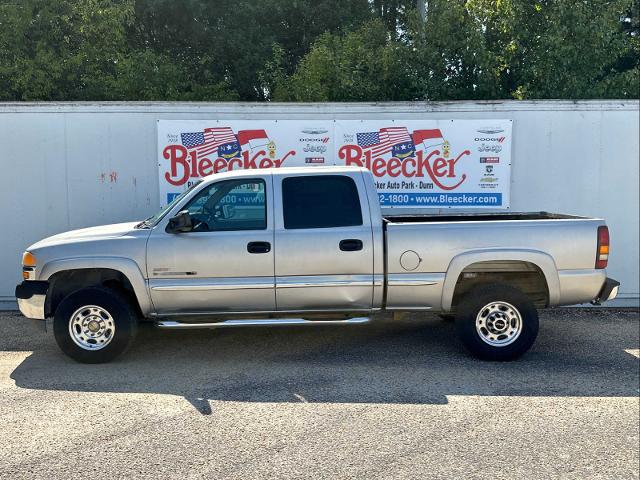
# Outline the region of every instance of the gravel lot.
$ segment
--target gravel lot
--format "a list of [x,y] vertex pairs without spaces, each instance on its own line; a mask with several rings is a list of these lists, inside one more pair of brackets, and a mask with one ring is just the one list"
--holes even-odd
[[91,366],[74,363],[59,352],[50,332],[43,335],[15,313],[0,313],[0,478],[144,478],[352,478],[363,479],[492,478],[639,478],[639,316],[637,310],[594,310],[558,309],[542,313],[540,337],[530,354],[512,363],[485,363],[470,358],[454,338],[454,326],[434,316],[418,315],[394,322],[388,317],[379,317],[377,324],[345,327],[292,328],[173,332],[143,328],[133,348],[115,363]]

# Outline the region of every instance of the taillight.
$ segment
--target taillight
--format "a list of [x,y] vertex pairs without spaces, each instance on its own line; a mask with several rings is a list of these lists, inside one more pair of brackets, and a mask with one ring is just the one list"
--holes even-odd
[[607,267],[609,252],[609,232],[607,226],[599,226],[597,233],[597,247],[595,267],[597,269],[603,269]]

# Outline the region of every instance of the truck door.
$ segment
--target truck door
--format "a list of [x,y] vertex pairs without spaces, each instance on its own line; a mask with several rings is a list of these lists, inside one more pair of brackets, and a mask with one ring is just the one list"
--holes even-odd
[[360,171],[336,174],[316,175],[311,168],[309,173],[286,174],[282,172],[274,173],[274,195],[276,216],[275,247],[276,304],[278,310],[369,310],[372,306],[373,282],[373,234],[365,185]]
[[268,174],[254,178],[244,177],[222,180],[205,186],[182,210],[188,210],[194,226],[193,231],[181,233],[166,233],[164,221],[150,233],[147,248],[147,269],[151,298],[158,314],[242,311],[275,311],[273,231],[273,210],[272,175]]

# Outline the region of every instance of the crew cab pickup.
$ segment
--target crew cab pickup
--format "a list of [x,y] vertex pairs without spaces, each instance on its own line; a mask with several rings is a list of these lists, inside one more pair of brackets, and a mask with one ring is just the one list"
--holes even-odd
[[484,359],[509,360],[529,350],[538,333],[537,308],[588,302],[598,303],[616,297],[619,283],[605,276],[609,249],[609,235],[604,220],[546,213],[502,213],[383,216],[372,175],[368,170],[354,166],[231,171],[205,177],[152,217],[143,221],[88,228],[55,235],[29,246],[23,257],[23,282],[15,288],[19,306],[24,316],[42,321],[52,316],[54,336],[64,353],[81,362],[94,363],[112,360],[131,344],[139,321],[152,321],[159,327],[171,329],[288,325],[326,325],[367,323],[374,311],[432,311],[455,318],[460,339],[472,354]]

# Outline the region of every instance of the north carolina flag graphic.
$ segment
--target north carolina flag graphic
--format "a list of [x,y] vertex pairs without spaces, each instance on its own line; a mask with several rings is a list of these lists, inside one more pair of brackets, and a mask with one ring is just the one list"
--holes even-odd
[[412,135],[414,144],[418,146],[422,145],[425,150],[438,146],[443,144],[444,142],[440,129],[426,129],[424,130],[415,130]]
[[257,130],[243,130],[238,132],[237,136],[238,142],[243,150],[248,149],[253,150],[266,147],[266,146],[270,141],[265,130],[263,129],[259,129]]

